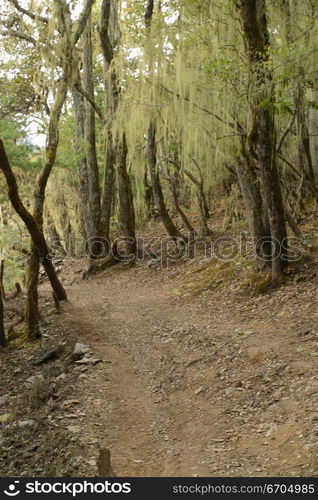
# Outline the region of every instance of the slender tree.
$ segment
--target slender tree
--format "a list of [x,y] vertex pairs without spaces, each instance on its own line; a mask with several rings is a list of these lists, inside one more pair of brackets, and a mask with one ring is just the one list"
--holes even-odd
[[120,213],[120,217],[127,243],[128,254],[135,256],[136,252],[135,218],[132,189],[129,175],[127,171],[127,152],[128,152],[125,132],[123,133],[119,148],[117,164],[118,180],[118,189]]
[[4,323],[4,313],[3,300],[2,289],[0,286],[0,346],[2,347],[6,347],[7,345],[7,340],[5,332]]
[[111,16],[114,5],[113,0],[102,0],[99,30],[99,34],[104,64],[103,65],[103,73],[105,96],[105,163],[101,215],[101,231],[105,240],[110,241],[110,225],[112,210],[114,191],[116,152],[112,130],[112,125],[115,118],[118,106],[119,86],[116,71],[112,63],[114,58],[114,47],[115,43],[111,37],[109,31]]
[[[62,65],[62,75],[59,80],[50,114],[48,127],[45,163],[37,179],[34,192],[34,200],[33,217],[38,227],[43,231],[43,215],[45,196],[45,192],[48,180],[55,162],[59,140],[58,126],[62,110],[70,83],[72,74],[72,65],[74,49],[84,30],[89,17],[94,0],[86,0],[75,30],[71,22],[69,8],[64,0],[57,0],[60,11],[60,23],[59,27],[60,31],[64,36],[64,52],[61,63]],[[40,256],[37,249],[33,243],[32,252],[28,265],[27,288],[26,322],[28,326],[29,335],[31,338],[39,336],[39,322],[38,299],[37,289],[40,260]],[[54,291],[58,300],[61,300],[59,294]]]
[[173,222],[167,210],[164,198],[158,170],[157,169],[156,135],[156,128],[154,120],[151,120],[148,131],[148,160],[149,170],[155,202],[157,207],[158,212],[161,218],[167,232],[169,236],[173,239],[182,239],[182,235]]
[[37,224],[36,220],[26,208],[22,202],[20,197],[16,179],[9,162],[2,140],[0,138],[0,167],[5,177],[7,185],[9,198],[13,207],[25,224],[31,236],[33,245],[36,250],[48,276],[54,292],[59,300],[66,300],[67,296],[65,291],[58,278],[51,260],[49,250],[41,228]]

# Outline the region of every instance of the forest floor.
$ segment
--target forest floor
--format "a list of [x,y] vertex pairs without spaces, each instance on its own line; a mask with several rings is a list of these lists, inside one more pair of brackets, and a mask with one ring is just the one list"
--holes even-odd
[[[246,269],[237,270],[238,263],[219,264],[199,258],[173,265],[169,268],[150,267],[144,262],[132,267],[118,265],[84,282],[79,274],[83,261],[66,262],[61,275],[68,290],[69,300],[58,315],[52,308],[49,287],[45,282],[41,287],[41,297],[46,316],[47,339],[53,335],[58,343],[66,342],[64,354],[42,361],[36,346],[16,350],[1,360],[7,389],[0,398],[0,422],[4,452],[0,460],[3,475],[97,475],[96,460],[100,443],[110,449],[113,468],[118,476],[318,476],[318,374],[317,370],[318,342],[318,284],[317,263],[311,259],[280,288],[262,293],[246,290]],[[92,351],[81,359],[74,359],[74,342],[84,343]]]

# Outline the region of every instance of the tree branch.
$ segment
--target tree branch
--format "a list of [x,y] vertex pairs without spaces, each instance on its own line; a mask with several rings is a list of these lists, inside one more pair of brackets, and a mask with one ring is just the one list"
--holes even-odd
[[37,14],[35,14],[30,11],[26,9],[21,6],[20,5],[17,0],[8,0],[17,10],[23,14],[27,15],[29,17],[34,20],[38,20],[46,24],[48,24],[48,18],[45,17]]
[[109,37],[108,32],[110,18],[110,14],[111,0],[103,0],[101,8],[101,18],[99,29],[100,40],[104,58],[108,65],[110,65],[113,58],[113,47],[111,41]]
[[74,88],[88,101],[95,112],[102,122],[105,123],[105,119],[104,115],[101,110],[97,105],[93,99],[91,99],[91,98],[87,92],[83,89],[81,85],[77,82],[76,84],[75,82]]
[[144,17],[145,19],[146,26],[148,27],[151,25],[152,15],[153,17],[154,4],[154,0],[148,0],[147,3],[147,5]]
[[297,109],[295,109],[293,114],[290,120],[279,141],[278,142],[276,149],[276,154],[279,154],[283,145],[284,141],[288,134],[290,132],[295,121],[296,116],[297,112]]
[[[181,162],[178,161],[163,155],[160,158],[167,162],[171,164],[179,171],[181,168]],[[188,169],[184,168],[184,172],[196,186],[200,186],[200,183]]]
[[198,170],[201,182],[202,186],[204,181],[203,178],[203,174],[202,170],[197,161],[193,158],[192,159],[192,160],[197,169]]
[[277,157],[291,168],[294,173],[300,177],[302,177],[302,174],[296,169],[292,163],[291,163],[284,157],[280,154],[278,154]]
[[6,36],[10,36],[15,37],[28,42],[35,46],[36,46],[36,40],[32,37],[31,36],[19,31],[10,29],[6,29],[8,30],[1,30],[0,33],[1,35]]
[[92,7],[95,1],[96,0],[86,0],[85,4],[81,13],[76,23],[77,27],[74,34],[74,35],[73,41],[74,47],[80,38],[85,28],[87,21],[87,20],[91,13]]

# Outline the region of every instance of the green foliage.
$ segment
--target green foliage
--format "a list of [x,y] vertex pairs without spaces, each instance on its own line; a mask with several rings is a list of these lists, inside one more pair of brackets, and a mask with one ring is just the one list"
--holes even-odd
[[32,158],[36,157],[38,153],[37,149],[29,142],[28,143],[26,125],[27,127],[26,119],[22,117],[15,117],[13,118],[7,118],[0,121],[0,136],[4,143],[8,157],[12,166],[22,168],[20,169],[26,170],[34,166],[35,162],[38,166],[38,160],[32,162]]

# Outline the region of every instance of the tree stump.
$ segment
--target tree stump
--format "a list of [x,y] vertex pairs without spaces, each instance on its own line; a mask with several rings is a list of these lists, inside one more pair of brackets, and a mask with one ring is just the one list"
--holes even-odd
[[101,445],[99,455],[97,462],[98,472],[98,477],[116,477],[116,475],[112,468],[110,458],[110,451],[105,445]]

